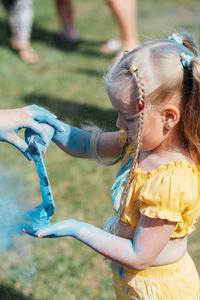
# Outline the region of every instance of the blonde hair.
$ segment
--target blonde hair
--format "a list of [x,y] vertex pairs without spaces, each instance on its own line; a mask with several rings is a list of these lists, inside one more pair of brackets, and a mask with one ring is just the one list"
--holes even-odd
[[[178,44],[176,41],[168,39],[160,39],[147,42],[138,48],[125,54],[116,64],[112,66],[105,79],[106,89],[110,92],[121,95],[125,94],[127,99],[135,99],[139,102],[150,102],[151,104],[158,105],[174,97],[174,101],[178,101],[181,105],[180,131],[184,139],[187,148],[192,158],[196,164],[200,164],[200,60],[198,46],[192,35],[186,33],[177,34],[182,40],[183,44]],[[143,110],[140,110],[138,136],[138,140],[136,150],[134,154],[134,162],[130,170],[129,178],[123,192],[122,198],[119,209],[112,224],[110,226],[110,231],[117,234],[116,225],[120,219],[123,209],[123,205],[134,177],[134,171],[136,167],[141,147],[143,130]],[[191,66],[188,68],[183,67],[181,60],[181,53],[192,56]],[[138,70],[132,73],[129,70],[132,65],[136,66]],[[151,81],[154,85],[154,89],[151,91]]]

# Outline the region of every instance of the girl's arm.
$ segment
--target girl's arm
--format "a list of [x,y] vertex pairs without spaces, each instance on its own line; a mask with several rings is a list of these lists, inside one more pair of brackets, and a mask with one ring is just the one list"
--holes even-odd
[[133,269],[142,270],[152,265],[153,262],[168,242],[177,224],[173,222],[166,222],[165,220],[157,219],[152,219],[145,216],[141,216],[136,231],[132,240],[125,239],[114,235],[89,224],[76,221],[77,220],[67,220],[53,224],[41,230],[28,229],[23,231],[31,235],[42,238],[47,237],[52,237],[71,236],[87,245],[102,255],[110,259]]
[[[65,131],[61,133],[56,131],[52,139],[58,147],[59,147],[65,152],[75,157],[84,158],[91,158],[90,150],[91,142],[91,138],[92,134],[84,130],[69,125],[63,122],[59,121],[60,125],[62,125],[65,129]],[[119,138],[119,132],[108,132],[106,133],[102,133],[99,139],[97,150],[100,157],[116,157],[121,153],[121,148]]]

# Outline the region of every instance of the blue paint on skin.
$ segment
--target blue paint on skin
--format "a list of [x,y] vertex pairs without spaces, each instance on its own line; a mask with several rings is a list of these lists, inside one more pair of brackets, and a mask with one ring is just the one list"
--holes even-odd
[[52,224],[41,230],[36,226],[35,228],[30,228],[23,230],[27,233],[35,237],[47,237],[52,238],[66,236],[74,236],[75,232],[77,229],[78,222],[75,220],[69,219],[71,220],[67,220]]
[[[30,229],[26,229],[23,231],[35,237],[44,238],[55,238],[67,236],[71,236],[81,241],[93,249],[105,256],[111,259],[116,260],[123,264],[128,259],[131,263],[134,258],[135,254],[132,245],[131,241],[114,235],[96,227],[92,225],[74,220],[65,220],[48,226],[42,229],[34,228]],[[128,255],[124,255],[128,251]],[[122,270],[120,274],[122,277]]]
[[59,124],[60,124],[65,128],[65,132],[59,132],[57,131],[53,137],[52,140],[56,143],[65,151],[64,147],[65,149],[66,147],[67,151],[73,153],[74,156],[82,154],[83,155],[87,155],[89,154],[90,146],[90,141],[91,133],[89,133],[83,130],[69,125],[60,121],[59,120]]

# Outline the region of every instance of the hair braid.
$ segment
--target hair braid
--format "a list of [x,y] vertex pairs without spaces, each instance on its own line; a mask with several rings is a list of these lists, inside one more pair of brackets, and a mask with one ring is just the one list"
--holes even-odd
[[[143,109],[139,109],[139,126],[137,138],[137,147],[134,156],[134,161],[132,166],[130,170],[128,182],[127,182],[125,187],[123,191],[122,197],[119,208],[116,215],[114,217],[114,221],[112,217],[111,219],[112,219],[111,225],[109,221],[106,227],[106,229],[114,234],[118,235],[117,228],[117,224],[119,221],[123,211],[123,205],[125,200],[126,200],[130,186],[134,178],[134,170],[136,169],[138,161],[140,151],[142,143],[143,126],[144,120],[144,113]],[[144,106],[144,85],[142,79],[138,76],[137,72],[134,72],[133,74],[136,84],[137,88],[136,95],[137,93],[138,105]]]
[[[139,112],[139,126],[137,140],[137,147],[134,156],[134,161],[130,171],[129,178],[129,179],[123,192],[122,200],[123,198],[124,200],[127,196],[128,190],[134,178],[134,171],[137,166],[139,155],[142,143],[143,124],[144,122],[144,112],[145,111],[141,110]],[[138,105],[143,105],[144,103],[144,85],[142,79],[138,75],[136,71],[133,75],[135,78],[138,89],[137,90]]]

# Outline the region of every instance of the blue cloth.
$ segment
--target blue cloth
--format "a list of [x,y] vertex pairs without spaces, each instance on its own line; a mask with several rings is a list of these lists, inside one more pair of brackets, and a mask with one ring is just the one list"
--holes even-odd
[[35,228],[41,228],[48,225],[51,217],[54,213],[55,208],[56,208],[52,193],[48,176],[46,168],[43,159],[42,155],[42,151],[45,145],[41,138],[37,135],[33,134],[33,132],[28,128],[25,132],[25,136],[27,143],[28,141],[29,148],[33,156],[33,160],[34,160],[39,179],[40,184],[40,188],[43,202],[32,210],[27,212],[24,218],[28,225]]

